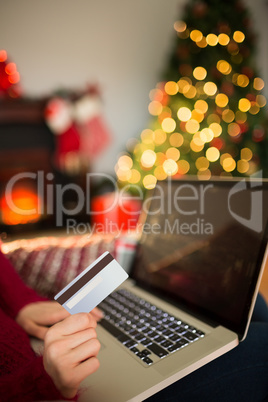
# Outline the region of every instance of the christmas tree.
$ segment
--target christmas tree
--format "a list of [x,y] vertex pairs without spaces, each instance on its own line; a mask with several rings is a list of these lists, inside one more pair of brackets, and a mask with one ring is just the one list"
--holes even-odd
[[240,0],[191,0],[185,7],[183,19],[174,23],[174,28],[176,33],[174,46],[167,69],[164,74],[163,79],[150,93],[149,112],[152,116],[149,126],[142,131],[139,140],[131,141],[128,145],[128,151],[118,159],[115,169],[119,183],[149,189],[153,188],[159,180],[163,180],[170,176],[179,177],[186,174],[196,175],[200,178],[207,179],[214,175],[225,176],[247,176],[263,169],[263,175],[267,176],[267,146],[265,98],[262,92],[265,83],[256,72],[254,55],[255,49],[255,36],[253,32],[249,12]]

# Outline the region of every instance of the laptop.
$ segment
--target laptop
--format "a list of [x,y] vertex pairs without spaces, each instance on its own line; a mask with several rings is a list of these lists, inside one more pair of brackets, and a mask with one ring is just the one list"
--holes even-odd
[[133,264],[129,273],[129,279],[99,305],[106,315],[97,328],[98,337],[101,343],[99,370],[84,380],[81,385],[85,389],[78,401],[108,402],[142,401],[232,349],[245,339],[256,299],[261,278],[267,259],[268,182],[264,179],[217,179],[202,181],[187,178],[183,180],[170,180],[159,182],[144,201],[139,227],[143,228],[138,244]]

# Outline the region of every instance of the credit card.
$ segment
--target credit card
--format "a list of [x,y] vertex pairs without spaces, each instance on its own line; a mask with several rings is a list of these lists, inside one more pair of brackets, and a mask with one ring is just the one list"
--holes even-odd
[[72,314],[83,312],[88,313],[128,278],[128,275],[118,262],[113,257],[109,252],[104,252],[101,256],[90,265],[53,298],[62,305],[66,310]]

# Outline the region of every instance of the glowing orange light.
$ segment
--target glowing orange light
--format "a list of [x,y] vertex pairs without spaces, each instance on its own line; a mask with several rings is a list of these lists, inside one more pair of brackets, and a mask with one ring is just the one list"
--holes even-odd
[[155,165],[158,166],[162,166],[164,162],[167,158],[165,154],[162,152],[158,152],[156,155],[156,160]]
[[154,171],[154,174],[158,181],[159,180],[165,180],[167,177],[167,175],[162,166],[157,166]]
[[0,62],[5,62],[7,59],[7,52],[4,50],[0,50]]
[[251,108],[249,109],[249,113],[252,113],[250,114],[255,115],[259,113],[260,109],[260,108],[257,104],[256,102],[251,102]]
[[208,142],[212,141],[212,140],[214,136],[214,135],[213,131],[209,128],[206,128],[202,129],[200,133],[200,137],[203,142]]
[[12,205],[8,201],[4,195],[0,201],[2,220],[3,224],[11,225],[26,224],[31,222],[35,222],[39,220],[41,215],[38,211],[39,203],[40,200],[38,196],[33,190],[20,188],[22,189],[14,189],[11,195],[11,199],[16,208],[12,209]]
[[202,100],[198,100],[197,102],[196,100],[194,107],[195,105],[195,109],[199,112],[204,114],[206,113],[208,109],[208,105],[206,101]]
[[222,120],[228,123],[230,123],[234,120],[235,116],[234,112],[232,110],[228,109],[227,109],[223,111],[222,116]]
[[169,117],[165,118],[162,122],[162,128],[166,133],[170,133],[174,131],[176,127],[176,123],[174,119]]
[[251,160],[253,155],[252,151],[248,148],[245,148],[241,149],[241,159],[247,161]]
[[215,83],[211,82],[206,82],[208,83],[205,83],[204,87],[204,91],[207,95],[211,96],[215,95],[215,94],[217,91],[217,87]]
[[155,176],[151,175],[146,175],[143,179],[143,184],[146,189],[153,189],[155,186],[157,182],[157,180]]
[[178,168],[178,173],[182,175],[186,174],[189,171],[190,167],[189,163],[185,160],[179,160],[177,164]]
[[219,159],[220,155],[220,154],[219,150],[215,147],[209,147],[206,152],[206,156],[207,158],[210,162],[214,162]]
[[187,120],[185,127],[188,133],[194,134],[195,133],[199,130],[200,126],[198,122],[196,120],[192,119],[191,118],[188,122]]
[[228,132],[230,136],[235,137],[240,134],[241,130],[239,125],[236,123],[230,123],[228,126]]
[[191,85],[190,85],[188,89],[187,90],[183,90],[183,93],[186,98],[193,99],[196,95],[197,91],[195,87]]
[[156,88],[150,91],[149,96],[150,100],[154,101],[155,100],[161,102],[163,98],[163,93],[160,89]]
[[176,21],[174,24],[174,29],[179,33],[184,32],[186,30],[187,26],[185,22],[183,21]]
[[180,157],[180,152],[177,148],[173,147],[169,148],[168,149],[166,152],[167,159],[171,159],[175,161],[177,161]]
[[167,159],[163,164],[163,168],[165,172],[168,176],[171,176],[177,173],[178,169],[178,166],[176,162],[172,159]]
[[203,48],[207,47],[207,42],[205,37],[201,37],[203,38],[201,40],[196,42],[196,45],[201,48]]
[[230,64],[227,61],[223,60],[219,60],[217,63],[217,69],[223,74],[227,75],[231,72],[232,68]]
[[234,170],[236,166],[236,164],[235,160],[231,157],[228,157],[224,159],[222,163],[223,168],[226,172],[230,172]]
[[183,143],[184,139],[183,141],[183,136],[179,133],[173,133],[169,138],[170,145],[174,147],[180,147]]
[[11,84],[15,84],[19,82],[20,80],[20,74],[17,72],[14,73],[10,75],[9,74],[8,80]]
[[156,160],[156,156],[155,152],[149,149],[149,150],[144,151],[142,155],[141,160],[142,165],[146,168],[152,167],[154,164]]
[[230,39],[228,35],[223,33],[221,33],[218,37],[218,41],[220,45],[224,46],[228,45],[228,44],[230,41]]
[[198,42],[202,40],[203,36],[202,32],[198,30],[194,30],[190,33],[190,37],[194,42]]
[[118,162],[117,163],[119,168],[123,170],[128,170],[132,168],[133,164],[133,162],[131,158],[127,155],[122,155],[118,160]]
[[150,129],[146,129],[142,131],[141,135],[141,139],[144,144],[148,144],[148,145],[153,143],[154,139],[154,132]]
[[249,83],[249,79],[246,75],[242,74],[240,74],[239,76],[238,74],[237,81],[237,85],[241,86],[242,87],[246,87]]
[[177,83],[173,81],[170,81],[165,84],[165,92],[169,95],[176,95],[178,91],[178,85]]
[[196,67],[193,72],[193,76],[198,80],[204,80],[206,78],[207,72],[205,68],[201,67]]
[[249,163],[247,161],[243,160],[239,160],[237,163],[237,168],[238,172],[244,174],[242,173],[246,173],[249,169]]
[[162,145],[166,140],[167,136],[165,132],[163,130],[159,129],[157,130],[155,130],[154,135],[154,140],[156,145]]
[[228,104],[229,100],[227,96],[227,95],[220,93],[222,94],[218,94],[215,99],[216,104],[220,107],[224,107]]
[[154,116],[159,116],[162,112],[163,108],[162,104],[158,101],[154,101],[150,102],[150,103],[148,107],[149,113]]
[[245,37],[244,33],[240,31],[235,31],[233,35],[233,39],[238,43],[242,43],[244,41]]
[[215,122],[214,122],[210,124],[209,127],[212,131],[214,135],[214,137],[218,137],[220,136],[222,132],[222,128],[221,125]]
[[184,122],[188,121],[191,117],[192,113],[191,115],[191,110],[189,108],[185,107],[181,107],[181,109],[180,107],[177,113],[177,115],[179,119],[180,120]]
[[267,102],[265,96],[261,95],[257,95],[256,97],[256,101],[259,107],[263,107],[265,106]]
[[259,91],[263,89],[265,85],[263,80],[262,79],[257,77],[257,78],[254,79],[253,84],[254,89],[258,90]]
[[192,112],[192,116],[191,114],[192,119],[194,119],[200,123],[202,122],[204,118],[204,114],[202,113],[201,113],[195,109]]
[[218,42],[218,36],[214,34],[209,34],[208,36],[207,34],[206,40],[208,45],[212,46],[216,46]]
[[206,170],[209,166],[209,162],[207,158],[203,157],[199,157],[196,161],[195,164],[198,170]]
[[178,86],[178,91],[182,93],[185,92],[187,92],[190,87],[192,84],[192,83],[191,79],[187,77],[184,77],[182,78],[177,82]]
[[193,139],[190,143],[190,149],[191,147],[192,151],[197,152],[199,152],[203,150],[204,146],[204,144],[203,143],[199,145],[200,144],[197,144],[195,139]]
[[139,182],[141,178],[141,176],[138,170],[134,169],[132,169],[131,172],[131,176],[129,180],[130,183],[135,184],[139,183]]
[[239,110],[243,112],[247,112],[250,108],[251,106],[251,102],[246,98],[241,98],[239,101],[238,106]]
[[5,66],[5,70],[6,74],[10,75],[16,73],[17,69],[16,68],[16,64],[14,63],[9,63]]

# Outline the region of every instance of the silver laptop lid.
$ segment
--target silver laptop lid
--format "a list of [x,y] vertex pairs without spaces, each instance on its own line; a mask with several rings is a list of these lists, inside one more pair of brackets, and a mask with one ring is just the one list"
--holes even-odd
[[257,179],[245,179],[198,181],[200,180],[169,180],[158,183],[156,187],[148,196],[144,203],[144,211],[146,218],[131,275],[139,284],[154,293],[160,294],[196,314],[200,314],[236,332],[242,340],[245,333],[265,251],[268,237],[267,223],[268,215],[268,181]]

